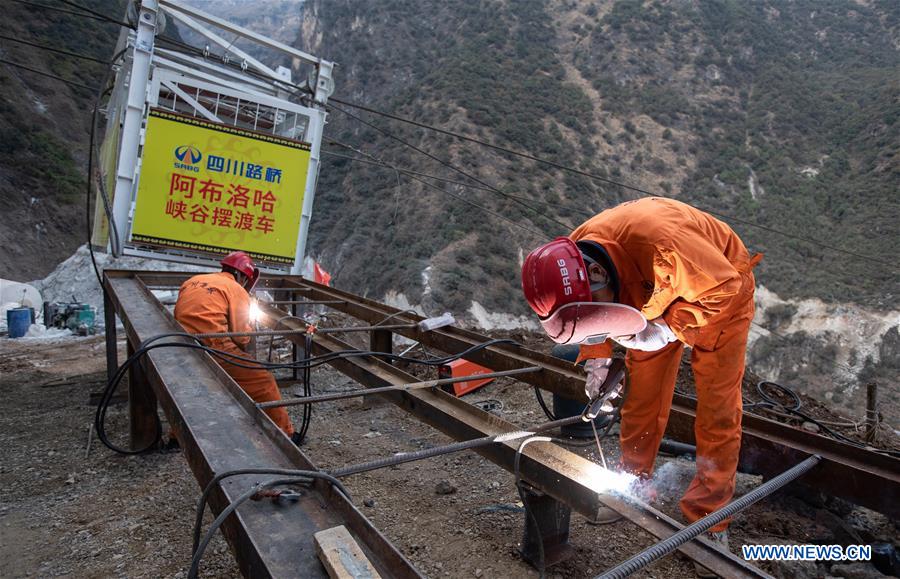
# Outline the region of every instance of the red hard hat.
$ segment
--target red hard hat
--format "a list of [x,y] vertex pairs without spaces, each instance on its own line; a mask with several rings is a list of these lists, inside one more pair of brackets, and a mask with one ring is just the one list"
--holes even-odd
[[587,268],[580,250],[574,241],[565,237],[560,237],[532,251],[525,259],[522,271],[522,286],[525,297],[530,306],[537,314],[544,329],[552,340],[558,343],[582,342],[592,337],[621,336],[634,334],[644,329],[646,320],[638,310],[622,304],[602,302],[593,302]]
[[224,257],[221,261],[221,265],[229,267],[240,272],[246,276],[250,282],[247,288],[248,292],[253,289],[260,275],[259,269],[255,265],[251,257],[246,253],[242,251],[235,251]]

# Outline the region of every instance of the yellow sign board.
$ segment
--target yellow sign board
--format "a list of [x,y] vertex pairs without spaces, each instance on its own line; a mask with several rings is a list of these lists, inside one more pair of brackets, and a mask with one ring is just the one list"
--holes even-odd
[[290,264],[294,262],[310,154],[310,144],[153,109],[148,119],[131,239],[132,243],[190,250],[217,255],[241,249],[264,262]]

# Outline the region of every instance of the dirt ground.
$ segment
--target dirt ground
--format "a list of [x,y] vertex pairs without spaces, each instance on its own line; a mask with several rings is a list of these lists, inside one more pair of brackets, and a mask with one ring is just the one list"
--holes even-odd
[[[113,453],[94,440],[87,452],[89,430],[95,408],[89,402],[89,394],[102,389],[105,375],[103,338],[95,337],[41,341],[0,339],[0,437],[0,557],[3,576],[154,577],[185,577],[190,557],[190,536],[199,489],[179,451],[124,457]],[[524,514],[510,474],[470,451],[350,477],[345,482],[366,515],[428,577],[538,577],[538,573],[518,556]],[[831,498],[784,491],[756,505],[737,518],[731,528],[731,548],[735,553],[745,543],[865,543],[897,541],[897,528],[883,516]],[[386,401],[355,399],[347,403],[316,405],[304,451],[322,469],[451,442]],[[594,576],[654,542],[650,536],[629,522],[595,527],[573,513],[570,540],[574,553],[571,560],[549,569],[548,577],[577,578]],[[503,378],[465,397],[468,401],[489,403],[500,417],[524,427],[546,421],[530,387]],[[659,509],[680,520],[676,502],[693,475],[691,461],[663,456],[658,464]],[[779,577],[880,576],[870,564],[846,572],[840,565],[792,563],[766,569]],[[203,576],[231,577],[239,575],[226,543],[217,537],[203,561]],[[695,577],[691,562],[675,554],[636,574],[640,577]],[[358,385],[327,367],[314,370],[311,384],[315,394],[352,389]],[[127,433],[125,404],[110,409],[109,427],[112,432]],[[758,477],[738,475],[739,495],[759,483]],[[617,444],[614,437],[603,441],[607,458],[615,458]],[[282,391],[287,398],[301,389],[295,386]],[[595,450],[585,450],[594,459]]]

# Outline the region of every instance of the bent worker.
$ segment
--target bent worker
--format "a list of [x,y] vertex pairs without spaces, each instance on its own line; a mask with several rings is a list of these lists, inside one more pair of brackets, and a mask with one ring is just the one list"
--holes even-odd
[[[727,504],[733,495],[740,444],[742,404],[741,389],[749,327],[754,314],[755,279],[751,271],[762,255],[750,256],[742,241],[726,224],[686,204],[665,198],[647,198],[624,203],[598,214],[574,230],[568,238],[559,238],[536,249],[525,259],[522,274],[524,295],[552,339],[559,343],[581,343],[579,360],[586,359],[587,394],[605,380],[613,349],[606,336],[627,347],[626,362],[630,376],[628,397],[622,403],[620,438],[623,468],[646,480],[651,476],[658,449],[667,423],[684,345],[691,346],[691,364],[696,384],[697,402],[695,429],[697,445],[697,473],[679,504],[688,522],[695,521]],[[623,304],[639,311],[646,320],[644,329],[631,336],[608,336],[609,320],[617,314],[602,304]],[[711,538],[727,547],[727,521],[711,528]],[[611,522],[619,518],[609,509],[599,515],[600,522]]]
[[[194,334],[219,333],[238,333],[251,331],[250,316],[250,294],[259,276],[259,272],[250,256],[241,250],[228,254],[221,262],[222,272],[194,276],[183,283],[175,306],[175,318],[187,332]],[[277,384],[272,374],[264,369],[245,368],[215,357],[217,362],[256,403],[281,400]],[[241,357],[247,357],[247,350],[251,341],[249,336],[234,336],[223,338],[208,338],[202,340],[205,345]],[[272,420],[297,444],[293,425],[285,408],[279,407],[264,410]]]

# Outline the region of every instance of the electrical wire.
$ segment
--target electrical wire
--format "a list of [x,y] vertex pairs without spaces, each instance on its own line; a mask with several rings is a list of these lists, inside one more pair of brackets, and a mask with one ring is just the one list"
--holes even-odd
[[[829,436],[845,444],[883,454],[900,457],[900,451],[896,450],[876,448],[849,438],[828,427],[827,423],[819,420],[806,413],[801,411],[802,403],[800,396],[792,389],[775,382],[762,380],[756,384],[756,391],[763,401],[755,402],[745,402],[742,407],[746,411],[751,411],[757,408],[775,410],[783,416],[793,416],[816,425]],[[771,388],[790,398],[790,404],[786,405],[766,391]],[[694,401],[698,400],[696,396],[681,390],[675,390],[679,394]]]
[[[483,206],[460,195],[441,188],[414,175],[398,168],[385,161],[371,155],[348,145],[342,145],[348,148],[371,158],[384,167],[405,174],[411,179],[439,192],[453,197],[514,226],[522,229],[530,233],[543,240],[547,238],[546,233],[529,227],[518,222],[504,215]],[[493,189],[487,188],[490,192]]]
[[[320,478],[332,484],[352,503],[352,499],[349,492],[340,480],[324,472],[289,469],[265,468],[247,468],[230,470],[217,474],[204,488],[197,506],[195,521],[193,532],[192,555],[197,553],[199,547],[202,523],[209,496],[216,486],[224,479],[239,475],[256,474],[287,475],[299,477]],[[309,472],[318,472],[317,476],[310,476]]]
[[[290,368],[307,369],[330,362],[336,359],[368,356],[431,366],[440,366],[485,348],[500,344],[517,344],[513,340],[503,339],[490,340],[473,346],[457,354],[425,360],[397,355],[392,353],[363,350],[345,350],[306,358],[302,360],[285,363],[267,363],[208,346],[191,334],[180,332],[173,332],[152,337],[142,343],[135,351],[116,371],[107,384],[97,407],[94,423],[97,436],[106,447],[118,453],[128,455],[141,454],[155,447],[161,436],[161,426],[157,417],[156,431],[153,441],[144,447],[137,449],[128,449],[117,446],[108,438],[105,427],[106,414],[115,392],[129,368],[149,352],[158,348],[168,347],[193,349],[203,351],[224,362],[242,368],[268,370]],[[166,338],[187,338],[194,342],[172,342],[154,343]]]
[[219,528],[229,516],[241,505],[261,491],[277,486],[306,483],[311,478],[318,478],[333,481],[333,477],[318,471],[294,471],[302,474],[292,477],[272,480],[259,483],[241,495],[224,509],[216,518],[193,554],[187,577],[191,579],[198,577],[199,566],[206,549]]
[[18,63],[4,59],[0,59],[0,63],[30,71],[30,72],[66,83],[75,87],[86,89],[90,91],[95,91],[97,87],[92,87],[84,84],[69,80],[57,75],[43,71]]
[[57,0],[61,3],[77,9],[104,21],[134,30],[136,27],[129,23],[117,20],[107,15],[89,8],[81,5],[71,0]]
[[[434,175],[396,166],[392,166],[356,148],[332,139],[328,144],[333,144],[359,153],[370,157],[375,160],[364,159],[348,155],[344,155],[323,149],[322,154],[355,162],[377,166],[393,170],[406,175],[413,175],[475,190],[486,191],[492,191],[491,188]],[[538,200],[507,193],[514,198],[554,208],[564,207],[587,217],[594,216],[596,213],[583,207],[579,208],[572,206],[562,206],[558,203]]]
[[104,21],[108,20],[109,18],[105,16],[101,17],[92,15],[78,11],[69,10],[55,6],[38,3],[25,0],[10,0],[10,1],[36,8],[49,10],[66,14],[85,18],[93,20]]
[[67,56],[106,65],[110,65],[111,62],[93,57],[89,55],[69,51],[52,47],[5,35],[0,35],[0,39],[6,40],[18,43]]
[[544,218],[557,224],[564,228],[567,233],[575,228],[570,224],[565,223],[547,215],[536,208],[494,187],[475,176],[457,167],[453,164],[434,155],[384,129],[366,121],[360,117],[349,112],[339,107],[329,104],[329,108],[336,110],[375,130],[383,135],[404,145],[450,169],[479,184],[487,188],[491,191],[508,199]]
[[[373,114],[429,130],[448,136],[536,162],[558,169],[629,190],[645,196],[671,198],[671,196],[651,191],[591,173],[515,150],[493,144],[457,133],[373,109],[369,107],[330,97],[330,102],[334,102]],[[783,231],[752,221],[729,214],[707,208],[701,208],[706,212],[721,218],[796,240],[814,244],[833,251],[894,268],[898,267],[896,263],[868,255],[863,254],[832,245],[822,240]],[[378,129],[364,121],[360,121],[369,126]],[[336,110],[342,110],[334,106]]]

